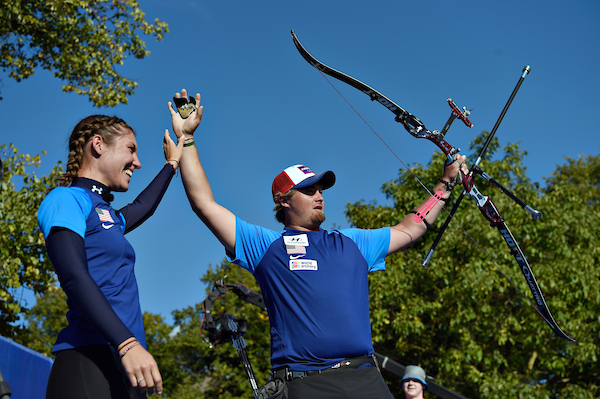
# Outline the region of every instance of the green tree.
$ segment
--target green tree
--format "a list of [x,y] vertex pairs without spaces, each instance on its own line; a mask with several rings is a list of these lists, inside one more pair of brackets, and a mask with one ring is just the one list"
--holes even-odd
[[[253,398],[252,391],[238,354],[231,341],[215,345],[209,343],[207,331],[203,329],[203,294],[199,293],[199,303],[173,312],[174,326],[168,325],[161,316],[144,313],[144,321],[149,352],[154,356],[159,366],[163,380],[165,398],[191,399],[202,398]],[[266,384],[270,369],[270,351],[268,315],[258,307],[242,300],[233,293],[229,294],[214,302],[212,312],[215,318],[227,314],[247,320],[247,331],[244,336],[247,346],[247,353],[259,385]],[[207,287],[205,296],[212,292],[214,284],[221,279],[225,283],[241,283],[258,292],[257,284],[250,273],[224,260],[215,270],[210,266],[201,280]]]
[[67,324],[66,314],[68,310],[66,299],[66,295],[62,289],[56,285],[51,285],[42,295],[36,295],[36,303],[30,310],[25,317],[27,322],[26,334],[20,339],[21,343],[34,350],[47,356],[52,357],[51,350],[59,333]]
[[[532,305],[519,291],[531,296],[523,277],[501,236],[489,224],[470,200],[465,200],[436,250],[430,266],[425,269],[419,264],[442,224],[443,215],[428,234],[412,246],[388,258],[386,271],[370,275],[370,293],[373,340],[376,350],[403,364],[419,364],[441,384],[471,398],[503,398],[507,397],[538,398],[594,398],[600,396],[598,358],[600,339],[600,293],[597,287],[600,276],[599,256],[600,216],[598,201],[600,190],[600,156],[581,157],[558,167],[543,188],[527,179],[523,160],[526,154],[515,144],[505,146],[502,157],[492,156],[501,149],[495,139],[490,147],[487,159],[497,159],[481,163],[482,168],[528,204],[543,212],[543,219],[535,221],[511,200],[485,181],[478,179],[476,184],[482,193],[491,195],[528,258],[555,319],[566,332],[578,340],[578,344],[570,344],[555,337]],[[173,312],[174,326],[167,325],[161,316],[144,313],[149,349],[157,360],[164,380],[166,398],[252,398],[251,389],[237,353],[231,343],[209,345],[202,329],[203,308],[201,303]],[[422,201],[425,191],[411,173],[401,170],[397,179],[383,184],[382,190],[390,201],[385,207],[362,201],[347,205],[346,214],[352,225],[363,228],[379,227],[394,224]],[[247,345],[248,355],[260,386],[266,382],[269,370],[269,325],[266,313],[230,294],[214,303],[213,315],[229,314],[248,320]],[[216,281],[241,282],[257,292],[259,288],[250,273],[224,260],[215,270],[211,266],[201,280],[207,284],[207,295]],[[31,311],[32,329],[40,334],[55,334],[59,325],[42,325],[32,321],[59,311],[47,295],[58,296],[63,294],[50,290],[37,301],[42,308]],[[424,182],[436,182],[442,169],[443,157],[437,152],[427,166],[413,165],[412,171]],[[402,397],[398,377],[383,372],[395,397]],[[471,150],[475,155],[483,142],[484,134],[474,141]],[[3,196],[0,210],[4,211],[7,197],[20,198],[15,193]],[[446,206],[449,210],[459,193],[454,193]],[[4,176],[3,191],[10,180]],[[6,164],[5,172],[16,169]],[[2,241],[2,257],[7,247]],[[5,222],[0,229],[10,229]],[[19,216],[32,214],[24,210]]]
[[[219,302],[214,303],[212,311],[214,316],[227,314],[247,320],[248,326],[244,338],[247,345],[246,350],[259,386],[267,382],[270,371],[270,330],[267,313],[256,306],[242,300],[231,292]],[[253,398],[252,391],[238,354],[231,342],[217,345],[205,351],[205,359],[209,373],[204,381],[206,388],[204,394],[207,399],[217,397],[226,399],[235,398]],[[210,268],[201,280],[210,287],[209,292],[216,281],[221,279],[226,283],[242,283],[254,291],[261,292],[253,276],[247,271],[234,264],[224,261],[216,271]]]
[[95,106],[115,106],[121,103],[127,103],[127,98],[139,84],[120,75],[118,68],[130,54],[141,60],[150,54],[138,33],[154,36],[159,42],[168,31],[167,24],[156,19],[153,25],[148,23],[136,0],[95,0],[37,0],[33,1],[11,0],[0,0],[0,67],[9,72],[9,77],[20,81],[33,75],[35,68],[39,67],[53,72],[55,77],[65,81],[62,91],[86,95]]
[[[578,340],[579,344],[569,344],[555,337],[531,304],[518,290],[530,296],[525,280],[498,231],[492,228],[470,199],[463,202],[437,248],[429,267],[425,269],[419,264],[435,238],[444,218],[443,214],[429,233],[411,247],[388,258],[386,272],[373,274],[370,278],[371,315],[375,350],[405,364],[419,364],[440,383],[469,397],[492,398],[516,397],[531,398],[591,398],[600,396],[598,369],[600,296],[597,286],[600,275],[598,241],[600,234],[600,214],[598,210],[599,157],[582,158],[558,168],[544,190],[526,177],[523,161],[525,154],[515,143],[505,147],[502,159],[482,162],[482,168],[528,204],[543,212],[543,218],[535,222],[517,205],[481,178],[475,183],[483,194],[491,195],[528,258],[555,319],[566,332]],[[397,180],[383,184],[383,191],[392,204],[387,207],[361,201],[347,206],[346,216],[357,227],[368,228],[394,224],[421,201],[425,193],[417,180],[408,172],[401,170]],[[436,153],[427,167],[416,165],[411,169],[424,182],[436,182],[442,169],[443,155]],[[399,378],[385,374],[393,393],[400,398]],[[472,144],[472,154],[477,154],[486,132]],[[490,159],[500,148],[495,139],[485,159]],[[445,208],[451,209],[454,200],[450,200]]]
[[[213,345],[208,342],[206,331],[202,331],[203,307],[201,302],[194,306],[172,312],[178,332],[171,340],[166,357],[158,356],[157,360],[165,378],[165,396],[177,398],[253,398],[252,389],[248,381],[237,351],[231,342]],[[247,353],[259,385],[266,384],[270,369],[269,327],[267,314],[258,307],[242,300],[233,293],[230,293],[213,304],[212,312],[214,317],[226,314],[247,320],[248,326],[244,338],[247,345]],[[239,267],[224,260],[215,270],[210,266],[201,280],[207,285],[206,295],[213,291],[214,284],[221,279],[226,283],[241,283],[255,291],[260,292],[252,275]],[[176,365],[176,367],[163,367],[167,364]]]
[[10,324],[17,321],[20,315],[25,315],[28,309],[22,305],[16,294],[21,289],[30,289],[36,294],[44,292],[56,280],[51,263],[47,256],[44,239],[37,222],[37,210],[47,191],[55,186],[55,181],[61,173],[60,164],[54,167],[50,175],[37,178],[34,171],[28,172],[26,168],[39,166],[41,161],[39,155],[32,157],[27,154],[20,154],[15,146],[2,144],[0,150],[3,167],[3,176],[1,182],[0,209],[0,262],[1,266],[0,273],[0,334],[17,340],[22,328]]

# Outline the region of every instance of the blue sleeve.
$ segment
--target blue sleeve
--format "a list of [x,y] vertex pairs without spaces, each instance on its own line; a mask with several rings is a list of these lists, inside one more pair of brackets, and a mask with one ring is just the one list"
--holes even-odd
[[125,233],[132,231],[148,219],[154,213],[163,197],[175,173],[173,166],[169,164],[165,164],[163,168],[153,180],[138,196],[132,203],[119,210],[126,222],[126,226]]
[[85,237],[86,227],[86,221],[92,207],[92,202],[87,193],[82,189],[77,188],[57,187],[50,192],[42,202],[38,211],[38,221],[40,228],[44,235],[44,239],[48,237],[53,227],[66,228],[76,233],[83,238]]
[[259,226],[250,224],[236,217],[236,231],[235,254],[227,253],[227,259],[231,262],[240,266],[252,273],[273,241],[280,237],[282,234]]
[[116,348],[120,343],[133,336],[111,307],[106,298],[88,272],[84,238],[70,230],[55,227],[46,239],[47,252],[57,274],[62,287],[71,302],[76,306],[86,319],[90,323]]
[[389,250],[390,240],[391,235],[389,226],[384,228],[376,229],[361,229],[353,228],[340,230],[340,233],[345,235],[354,241],[368,263],[370,272],[374,271],[385,270],[385,258]]

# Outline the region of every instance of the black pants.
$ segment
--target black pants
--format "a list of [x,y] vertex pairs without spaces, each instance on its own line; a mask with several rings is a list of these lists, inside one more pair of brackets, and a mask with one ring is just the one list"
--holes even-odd
[[125,374],[118,355],[112,352],[107,345],[93,345],[79,348],[57,352],[55,361],[52,367],[46,391],[46,399],[124,399],[145,398],[145,394],[132,386]]
[[289,399],[332,399],[336,398],[355,399],[380,399],[393,398],[379,370],[375,367],[368,367],[366,368],[340,370],[314,375],[304,378],[298,378],[288,381],[289,395]]

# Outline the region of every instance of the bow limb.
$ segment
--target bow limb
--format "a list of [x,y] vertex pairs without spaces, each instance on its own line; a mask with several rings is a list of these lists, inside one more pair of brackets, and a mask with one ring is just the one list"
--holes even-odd
[[[506,223],[500,212],[494,203],[491,198],[481,193],[474,184],[472,174],[468,174],[463,182],[464,189],[460,199],[466,194],[473,200],[484,217],[490,222],[490,226],[498,230],[508,246],[520,269],[533,296],[536,307],[538,312],[558,337],[570,342],[576,342],[576,340],[570,337],[562,330],[554,319],[547,304],[531,267],[528,262],[526,257]],[[520,294],[527,298],[523,293]]]
[[[490,198],[486,196],[479,200],[482,204],[476,204],[483,215],[490,223],[491,227],[497,228],[510,249],[511,253],[519,266],[533,296],[535,304],[537,305],[538,312],[556,334],[561,338],[570,342],[576,342],[576,340],[568,336],[558,325],[554,319],[545,300],[534,274],[524,254],[496,206]],[[477,189],[472,184],[473,189]]]
[[[415,137],[429,140],[439,147],[447,157],[449,161],[454,161],[455,156],[460,150],[452,146],[443,139],[444,136],[437,131],[429,131],[425,126],[417,117],[408,112],[381,93],[362,82],[348,75],[334,69],[326,65],[319,61],[314,57],[302,46],[293,30],[291,32],[294,43],[298,51],[307,62],[321,72],[337,79],[355,88],[368,95],[372,101],[376,101],[396,115],[395,120],[403,125],[408,132]],[[458,111],[461,115],[456,115],[463,121],[467,120],[465,113]],[[449,98],[450,106],[454,105]],[[448,130],[445,126],[444,133]]]
[[[541,290],[524,254],[503,219],[495,205],[490,198],[480,193],[473,181],[473,171],[477,170],[479,163],[522,82],[530,70],[530,66],[526,66],[519,81],[482,149],[477,159],[465,176],[461,171],[462,182],[464,189],[455,204],[422,264],[426,266],[437,244],[465,195],[473,199],[481,212],[491,224],[491,226],[497,228],[509,247],[523,274],[536,303],[536,309],[540,315],[559,337],[570,342],[577,342],[562,331],[554,319],[545,301]],[[441,132],[428,130],[421,121],[388,98],[374,89],[352,77],[334,69],[324,64],[311,55],[301,44],[292,29],[291,33],[295,46],[305,60],[323,74],[326,74],[354,87],[369,96],[372,101],[376,101],[396,115],[395,120],[403,125],[410,134],[417,138],[424,138],[434,143],[447,157],[449,162],[454,161],[455,157],[459,150],[447,143],[444,139],[450,125],[455,118],[461,119],[467,126],[472,127],[472,123],[468,119],[469,111],[461,112],[449,98],[448,101],[453,113]],[[525,205],[526,210],[531,213],[535,220],[539,219],[540,213]],[[496,266],[525,298],[530,301],[497,265]]]

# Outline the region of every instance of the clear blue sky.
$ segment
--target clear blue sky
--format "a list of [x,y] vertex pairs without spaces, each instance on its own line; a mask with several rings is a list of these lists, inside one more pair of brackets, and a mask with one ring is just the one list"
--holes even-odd
[[[551,1],[354,1],[179,1],[145,0],[140,2],[149,21],[159,18],[169,24],[170,32],[161,43],[145,38],[150,54],[145,60],[128,59],[120,71],[140,84],[128,105],[97,110],[85,97],[61,92],[63,83],[40,69],[31,79],[18,83],[1,73],[3,99],[0,103],[1,143],[13,143],[22,153],[37,154],[47,150],[37,174],[47,174],[59,160],[66,161],[67,136],[78,121],[91,113],[117,114],[136,129],[142,168],[134,173],[128,193],[117,194],[113,205],[117,208],[131,202],[163,166],[162,133],[171,126],[166,104],[181,87],[201,94],[205,117],[197,133],[197,145],[217,200],[245,220],[277,230],[282,227],[273,219],[270,185],[274,176],[287,166],[302,162],[316,171],[333,170],[339,180],[326,194],[326,228],[349,226],[343,214],[347,202],[378,200],[379,205],[388,203],[380,191],[381,184],[395,178],[402,165],[316,70],[303,60],[292,43],[290,29],[294,29],[303,45],[319,60],[370,85],[422,120],[430,130],[441,129],[451,112],[445,100],[451,96],[460,107],[472,108],[473,130],[456,122],[446,137],[447,141],[466,150],[470,141],[483,130],[491,130],[526,64],[532,67],[496,135],[502,144],[520,141],[520,148],[528,152],[525,162],[529,178],[542,183],[565,158],[599,154],[600,137],[598,133],[600,42],[600,4],[597,0]],[[209,264],[216,265],[224,259],[223,248],[191,210],[179,177],[175,178],[154,217],[128,236],[138,255],[136,268],[143,310],[162,315],[172,323],[170,312],[200,302],[205,297],[205,287],[199,280]],[[427,163],[436,147],[429,142],[413,138],[394,120],[391,113],[352,87],[332,79],[337,88],[405,164]]]

